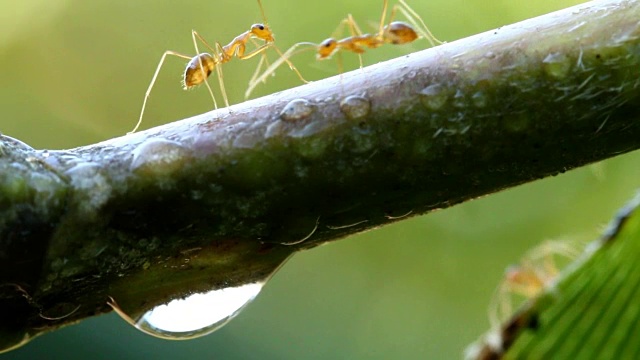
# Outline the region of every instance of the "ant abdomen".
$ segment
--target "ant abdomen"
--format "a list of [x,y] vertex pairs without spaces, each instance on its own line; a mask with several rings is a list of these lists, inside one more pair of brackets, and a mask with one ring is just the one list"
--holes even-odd
[[412,42],[416,40],[419,36],[412,26],[404,22],[398,21],[394,21],[384,27],[383,34],[385,42],[393,44],[404,44]]
[[[185,70],[183,81],[184,88],[187,89],[200,84],[204,82],[214,70],[216,65],[216,61],[212,55],[208,53],[201,53],[190,60]],[[201,71],[201,65],[204,72]]]

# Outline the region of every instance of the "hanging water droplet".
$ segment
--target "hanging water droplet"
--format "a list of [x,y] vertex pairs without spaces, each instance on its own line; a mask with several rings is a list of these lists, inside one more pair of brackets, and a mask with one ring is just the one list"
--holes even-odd
[[207,335],[220,328],[232,319],[258,295],[265,282],[257,282],[234,287],[219,289],[204,293],[197,293],[182,299],[176,299],[162,305],[157,306],[145,312],[141,316],[134,318],[129,317],[114,301],[110,304],[119,315],[138,329],[152,336],[172,340],[185,340]]

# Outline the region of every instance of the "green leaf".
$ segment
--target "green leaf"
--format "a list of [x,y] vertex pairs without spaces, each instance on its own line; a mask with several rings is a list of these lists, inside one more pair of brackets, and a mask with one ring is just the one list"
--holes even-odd
[[581,256],[564,270],[552,281],[546,284],[538,296],[530,300],[515,314],[498,329],[492,330],[480,343],[473,345],[467,353],[467,357],[478,359],[543,359],[550,358],[573,359],[634,359],[640,357],[640,345],[635,334],[640,334],[640,265],[638,259],[640,255],[640,196],[638,196],[620,211],[603,236],[589,245]]

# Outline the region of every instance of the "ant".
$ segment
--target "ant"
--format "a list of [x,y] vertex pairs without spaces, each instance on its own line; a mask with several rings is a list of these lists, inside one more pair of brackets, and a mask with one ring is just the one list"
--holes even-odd
[[[352,52],[358,54],[361,69],[363,67],[362,54],[368,49],[374,49],[386,44],[400,45],[410,43],[420,38],[426,38],[433,46],[444,43],[435,38],[419,15],[403,0],[399,0],[392,8],[389,23],[385,25],[385,19],[388,7],[388,0],[384,0],[383,9],[377,32],[372,34],[362,32],[351,14],[341,21],[334,34],[341,33],[345,24],[349,27],[351,36],[338,40],[334,37],[329,38],[318,44],[309,42],[300,42],[295,44],[290,48],[276,61],[259,76],[253,76],[245,93],[245,98],[249,97],[251,93],[260,82],[265,83],[267,76],[272,75],[279,66],[284,62],[292,66],[288,59],[295,54],[311,49],[316,50],[316,60],[323,60],[328,59],[341,50]],[[400,21],[393,21],[398,10],[406,17],[410,24]],[[339,73],[343,72],[340,58],[338,58]],[[307,45],[311,47],[296,51],[297,47]]]
[[[258,1],[264,23],[253,24],[250,29],[237,36],[228,44],[223,46],[217,42],[212,46],[195,30],[191,31],[193,44],[197,55],[192,57],[184,54],[169,50],[165,51],[160,60],[145,95],[140,115],[137,124],[129,134],[135,132],[140,126],[149,96],[165,59],[169,55],[189,60],[183,76],[183,88],[187,90],[203,83],[205,84],[214,103],[214,109],[218,108],[214,94],[207,80],[211,73],[216,69],[219,84],[226,107],[228,107],[229,103],[224,84],[222,72],[219,65],[229,62],[235,57],[242,61],[260,54],[262,58],[254,76],[255,78],[265,59],[265,51],[272,46],[282,58],[283,54],[275,44],[274,34],[269,27],[261,0]],[[304,83],[308,83],[288,59],[283,59]],[[197,40],[201,42],[212,53],[200,53]],[[256,48],[246,53],[246,46],[249,41],[253,42]],[[265,41],[259,46],[255,39]]]
[[560,272],[557,261],[563,258],[565,263],[570,260],[576,259],[580,254],[580,246],[569,241],[548,241],[531,250],[524,256],[519,265],[513,265],[508,267],[505,272],[505,278],[496,291],[492,300],[489,310],[489,316],[492,327],[497,328],[502,320],[512,315],[512,303],[515,295],[520,298],[531,299],[536,297],[555,282]]

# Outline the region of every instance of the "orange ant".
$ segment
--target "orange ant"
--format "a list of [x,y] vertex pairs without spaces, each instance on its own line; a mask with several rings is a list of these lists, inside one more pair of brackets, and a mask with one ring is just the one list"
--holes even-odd
[[[363,34],[351,14],[341,21],[334,34],[341,33],[345,23],[349,26],[351,36],[338,40],[333,37],[329,38],[318,44],[309,42],[296,43],[258,77],[255,73],[245,93],[245,98],[249,97],[251,93],[260,82],[265,83],[267,76],[272,75],[277,68],[284,62],[292,66],[288,59],[295,54],[312,49],[316,50],[316,60],[328,59],[341,50],[348,51],[358,54],[361,69],[363,65],[361,54],[365,53],[365,48],[374,49],[386,44],[392,44],[397,45],[410,43],[420,38],[426,38],[433,46],[444,43],[435,38],[419,15],[403,0],[399,0],[392,8],[389,23],[385,25],[385,19],[388,7],[388,0],[384,0],[383,9],[377,32],[373,34]],[[400,21],[393,21],[398,10],[406,17],[410,24]],[[296,51],[298,47],[306,44],[312,47]],[[338,58],[339,71],[343,72],[340,58]]]
[[547,241],[528,252],[523,258],[519,265],[511,266],[506,269],[505,278],[498,288],[494,296],[489,309],[489,316],[492,327],[498,328],[501,321],[512,315],[512,303],[515,295],[521,298],[531,299],[537,296],[555,282],[560,272],[556,261],[562,258],[566,260],[572,260],[578,257],[580,253],[579,247],[568,241]]
[[[228,107],[229,103],[224,84],[222,72],[219,65],[229,62],[235,57],[241,60],[249,59],[259,54],[262,56],[258,70],[265,59],[264,51],[273,46],[282,58],[283,54],[275,44],[274,34],[269,27],[261,0],[258,1],[264,23],[253,24],[249,30],[237,36],[228,44],[224,46],[217,42],[212,47],[195,29],[191,32],[193,44],[197,55],[193,57],[170,50],[166,51],[162,56],[146,92],[138,122],[130,133],[134,133],[140,126],[149,96],[162,66],[168,55],[190,60],[187,64],[183,77],[183,88],[187,90],[203,83],[205,84],[213,101],[215,109],[218,109],[215,97],[207,79],[215,68],[217,73],[219,84],[226,107]],[[283,59],[303,82],[307,82],[295,67],[288,59]],[[246,43],[251,40],[257,47],[246,54]],[[200,53],[197,41],[198,39],[211,53]],[[254,39],[264,40],[263,44],[258,46]]]

